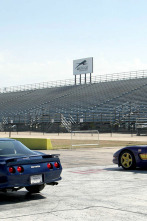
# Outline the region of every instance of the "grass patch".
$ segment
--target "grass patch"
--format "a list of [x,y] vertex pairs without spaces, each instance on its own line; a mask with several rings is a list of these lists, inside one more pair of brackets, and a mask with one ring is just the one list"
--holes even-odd
[[[146,142],[136,141],[117,141],[101,140],[103,141],[99,141],[99,147],[114,147],[123,146],[121,147],[136,145],[146,145]],[[53,149],[67,149],[71,148],[71,140],[65,139],[51,139],[51,141]],[[90,140],[86,141],[76,140],[76,144],[81,144],[85,143],[85,146],[80,146],[82,147],[78,146],[77,148],[87,148],[87,147],[89,148],[98,147],[94,145],[92,146],[86,146],[86,142],[87,144],[90,143],[97,143],[97,141],[88,141]]]
[[69,149],[71,146],[71,142],[69,138],[69,140],[65,139],[51,139],[51,141],[53,149],[59,149],[57,148],[61,149],[59,148],[64,149]]
[[102,141],[100,141],[100,147],[110,147],[125,146],[123,147],[128,146],[132,146],[135,145],[133,146],[138,145],[146,145],[146,142],[134,141],[111,141],[105,140],[107,141],[104,140]]

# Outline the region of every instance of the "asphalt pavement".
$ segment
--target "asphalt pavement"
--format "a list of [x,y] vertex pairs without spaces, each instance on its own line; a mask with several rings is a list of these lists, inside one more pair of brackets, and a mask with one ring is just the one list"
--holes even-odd
[[0,221],[10,221],[14,220],[21,221],[34,221],[38,220],[42,221],[46,221],[50,220],[55,221],[113,221],[132,221],[139,220],[143,221],[147,220],[147,170],[143,170],[139,169],[130,171],[125,171],[112,163],[112,158],[113,154],[118,148],[95,148],[91,149],[69,150],[57,150],[47,151],[47,153],[59,153],[63,167],[62,179],[57,186],[46,186],[44,190],[40,193],[31,195],[24,189],[11,193],[0,193]]

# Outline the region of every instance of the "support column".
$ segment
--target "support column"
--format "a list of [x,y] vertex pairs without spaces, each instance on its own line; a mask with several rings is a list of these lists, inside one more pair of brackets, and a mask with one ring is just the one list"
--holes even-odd
[[91,82],[91,72],[90,74],[90,84]]
[[76,74],[75,76],[75,86],[76,84]]

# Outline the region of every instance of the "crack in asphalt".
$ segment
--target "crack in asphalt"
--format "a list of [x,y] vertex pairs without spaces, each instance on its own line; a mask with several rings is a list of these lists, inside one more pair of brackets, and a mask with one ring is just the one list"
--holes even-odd
[[[90,207],[81,208],[77,209],[79,208],[71,209],[56,210],[52,210],[48,212],[47,211],[45,212],[40,212],[26,215],[12,216],[7,217],[0,219],[3,220],[14,218],[18,218],[30,216],[46,214],[51,214],[59,212],[75,211],[82,211],[90,209],[99,208],[107,209],[111,210],[124,212],[141,215],[146,216],[147,214],[147,213],[146,213],[131,211],[123,209],[109,207],[101,206],[88,206]],[[56,205],[55,209],[57,207]]]

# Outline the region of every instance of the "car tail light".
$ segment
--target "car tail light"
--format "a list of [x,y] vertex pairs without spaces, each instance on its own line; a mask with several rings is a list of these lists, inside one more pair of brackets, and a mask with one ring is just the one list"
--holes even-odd
[[18,172],[21,173],[25,170],[24,169],[22,166],[18,166],[17,169]]
[[53,167],[54,166],[50,163],[47,164],[48,169],[52,169]]
[[60,167],[60,164],[57,162],[55,162],[54,165],[57,169],[58,168]]
[[9,172],[11,173],[15,173],[15,168],[13,167],[9,167]]

